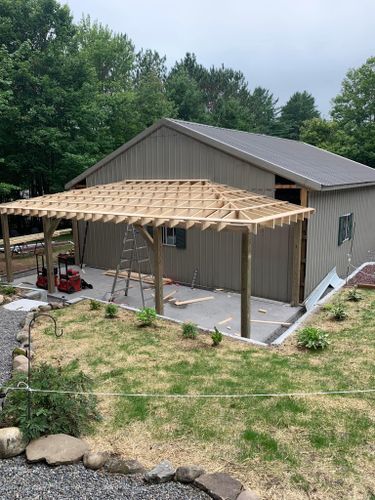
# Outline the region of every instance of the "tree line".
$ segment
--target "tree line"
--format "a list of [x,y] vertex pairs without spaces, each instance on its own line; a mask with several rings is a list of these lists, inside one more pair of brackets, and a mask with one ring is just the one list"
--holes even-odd
[[74,23],[69,8],[53,0],[0,0],[0,201],[11,197],[14,191],[26,189],[34,196],[63,189],[65,183],[104,156],[162,117],[172,117],[224,127],[306,141],[375,167],[374,117],[375,113],[375,59],[370,59],[359,69],[349,71],[343,83],[342,91],[332,102],[331,118],[327,121],[321,118],[312,95],[305,91],[294,93],[284,106],[280,106],[277,99],[269,90],[259,86],[251,89],[243,73],[223,66],[207,68],[200,64],[194,54],[189,53],[168,70],[165,57],[150,49],[137,51],[134,44],[126,34],[116,33],[106,26],[85,17],[78,23]]

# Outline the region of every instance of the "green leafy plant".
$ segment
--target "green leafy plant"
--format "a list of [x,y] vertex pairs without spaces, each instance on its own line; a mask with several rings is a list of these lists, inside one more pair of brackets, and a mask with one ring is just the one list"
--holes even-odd
[[195,324],[191,322],[184,322],[182,326],[182,333],[185,338],[189,338],[194,339],[197,337],[198,331],[196,324]]
[[[56,367],[43,363],[32,370],[31,382],[33,389],[80,392],[80,394],[48,393],[41,393],[35,392],[31,394],[31,419],[28,419],[28,396],[26,391],[9,391],[6,398],[6,404],[1,415],[2,424],[19,426],[27,439],[34,439],[42,435],[49,434],[64,433],[75,436],[85,434],[92,430],[94,423],[100,419],[97,409],[97,400],[95,396],[81,393],[93,391],[93,382],[82,372],[77,372],[73,365],[68,365],[64,367]],[[22,381],[26,382],[27,378],[26,374],[16,373],[9,384],[14,385]]]
[[16,294],[17,290],[16,288],[10,285],[0,285],[0,294],[4,295],[9,296]]
[[348,316],[348,315],[345,304],[343,302],[339,301],[331,305],[330,311],[332,318],[337,321],[341,321],[345,320]]
[[110,303],[106,306],[105,311],[105,316],[108,318],[115,318],[118,314],[119,308],[116,304]]
[[156,312],[154,308],[144,307],[138,311],[136,317],[140,324],[140,326],[150,326],[154,324],[156,320],[157,316]]
[[99,301],[92,299],[90,301],[90,310],[99,310],[101,307],[101,303]]
[[318,328],[312,327],[304,327],[298,334],[298,345],[302,347],[306,347],[306,348],[315,350],[320,349],[325,349],[329,344],[329,337],[328,333]]
[[348,301],[358,302],[363,299],[363,298],[362,294],[358,291],[357,287],[353,287],[348,291],[347,298]]
[[223,334],[215,327],[214,326],[214,331],[211,335],[211,337],[213,344],[214,347],[219,346],[223,339]]

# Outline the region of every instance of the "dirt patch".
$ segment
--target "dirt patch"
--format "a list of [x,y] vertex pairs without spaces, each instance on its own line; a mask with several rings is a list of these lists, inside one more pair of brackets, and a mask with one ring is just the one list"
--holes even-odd
[[374,265],[370,265],[366,266],[351,279],[348,283],[351,286],[365,284],[370,285],[374,285],[375,287],[375,263]]

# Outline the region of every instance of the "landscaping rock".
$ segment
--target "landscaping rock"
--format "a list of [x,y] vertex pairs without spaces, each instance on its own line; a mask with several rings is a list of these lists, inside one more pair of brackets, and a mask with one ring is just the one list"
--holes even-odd
[[0,304],[1,306],[4,302],[5,301],[5,297],[4,296],[0,294]]
[[167,460],[163,460],[152,470],[145,474],[144,479],[148,482],[157,483],[161,483],[173,480],[176,471],[172,464]]
[[20,355],[18,355],[13,358],[13,370],[18,372],[22,372],[26,373],[28,370],[28,359],[26,356]]
[[64,308],[64,304],[61,302],[50,302],[48,305],[50,306],[52,310],[62,309]]
[[23,330],[22,330],[16,334],[16,340],[21,343],[27,343],[28,341],[28,332]]
[[20,348],[18,347],[14,349],[12,353],[13,357],[13,358],[20,355],[21,356],[27,356],[27,352],[26,349]]
[[45,460],[48,464],[53,465],[72,464],[80,461],[85,453],[88,451],[88,445],[83,440],[64,434],[56,434],[53,435],[42,437],[31,442],[26,448],[26,457],[29,462],[37,462]]
[[83,461],[85,467],[92,470],[97,470],[103,467],[108,460],[108,453],[104,452],[95,452],[89,451],[84,454]]
[[117,457],[113,456],[106,462],[105,467],[106,471],[113,473],[119,473],[128,475],[131,474],[144,473],[146,469],[139,461],[132,459],[122,459],[121,457]]
[[45,305],[40,305],[38,308],[39,312],[47,312],[51,311],[52,308],[51,305],[47,304]]
[[144,467],[142,463],[135,459],[127,459],[125,460],[124,461],[125,467],[127,468],[127,472],[124,473],[128,474],[142,474],[146,472],[146,468]]
[[243,490],[237,498],[237,500],[260,500],[260,497],[254,492],[250,490]]
[[218,473],[204,474],[197,478],[194,482],[196,486],[209,494],[213,498],[217,500],[237,500],[243,488],[243,486],[241,482],[233,478],[229,474],[219,472]]
[[27,442],[23,436],[21,430],[16,427],[10,427],[1,429],[0,430],[0,459],[10,458],[18,455],[22,453],[26,448]]
[[182,466],[177,468],[175,476],[175,480],[184,483],[190,483],[192,482],[200,476],[204,474],[205,474],[205,470],[202,468],[198,466],[193,465],[191,466]]

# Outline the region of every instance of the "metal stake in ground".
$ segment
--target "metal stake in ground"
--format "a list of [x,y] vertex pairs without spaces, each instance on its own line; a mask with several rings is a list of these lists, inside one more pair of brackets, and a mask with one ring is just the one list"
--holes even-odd
[[38,318],[42,316],[50,318],[54,324],[54,333],[57,338],[61,337],[63,334],[63,328],[59,333],[57,330],[57,323],[54,317],[47,313],[39,312],[41,313],[34,313],[33,317],[29,323],[28,334],[28,357],[27,355],[28,363],[28,407],[27,411],[28,421],[30,424],[31,416],[31,389],[30,391],[31,383],[31,354],[30,356],[31,350],[31,330],[32,326]]

